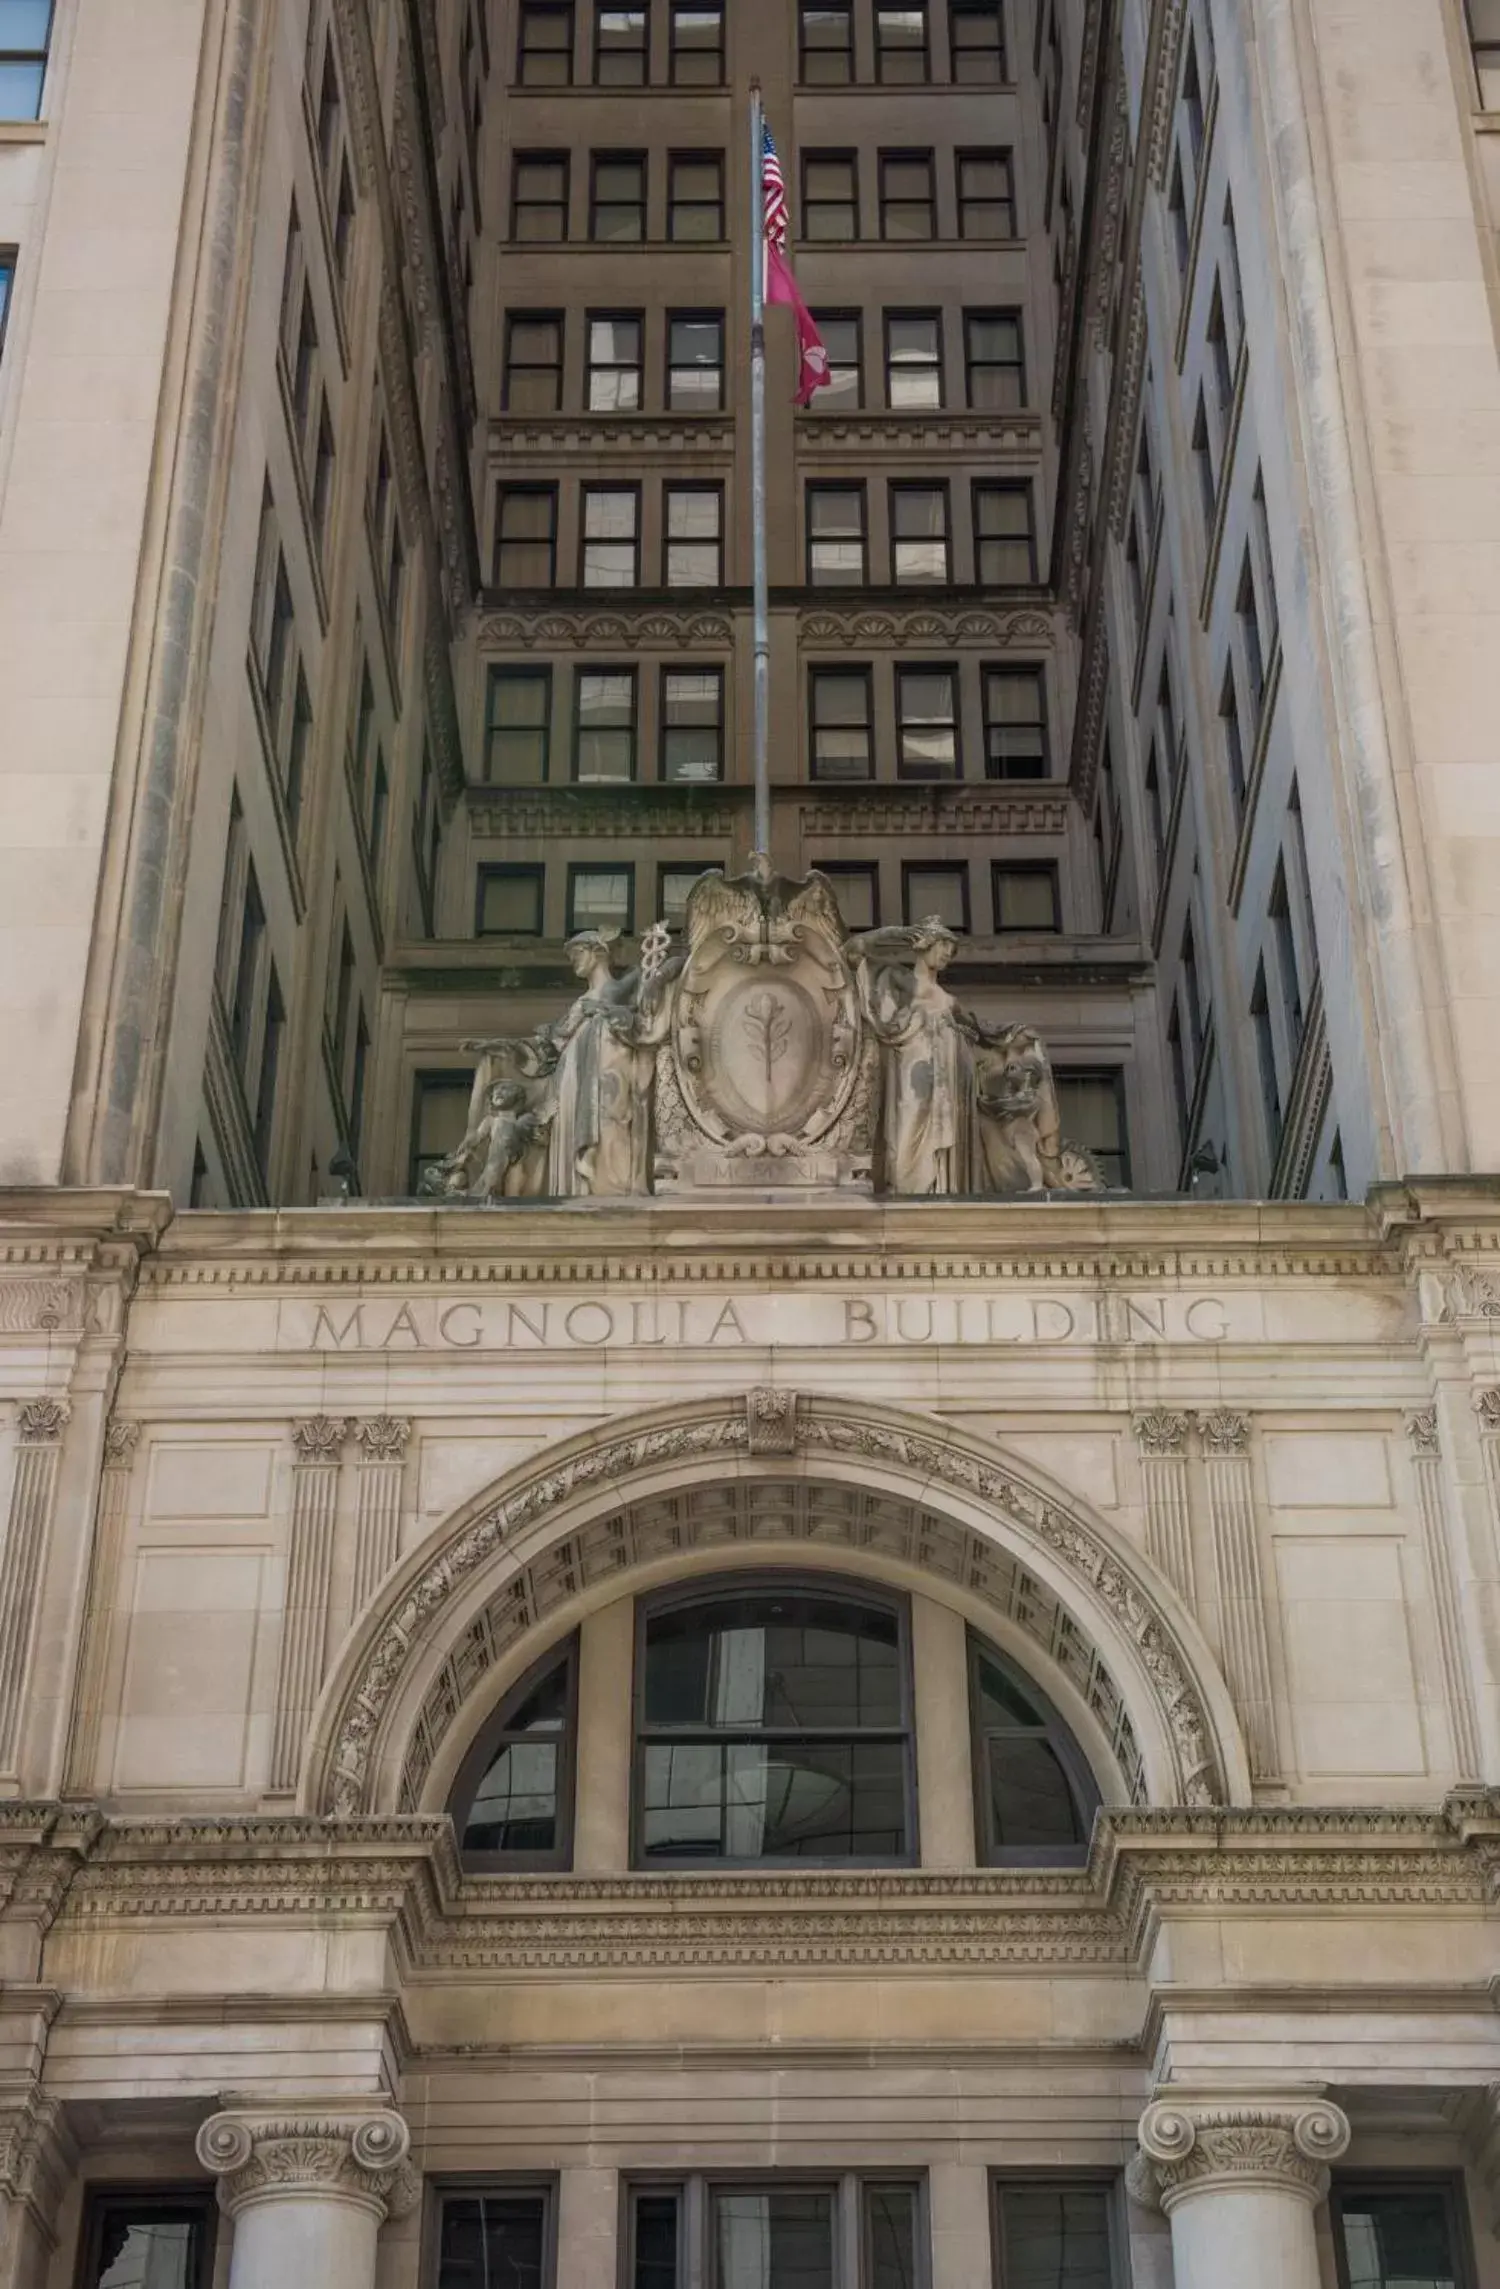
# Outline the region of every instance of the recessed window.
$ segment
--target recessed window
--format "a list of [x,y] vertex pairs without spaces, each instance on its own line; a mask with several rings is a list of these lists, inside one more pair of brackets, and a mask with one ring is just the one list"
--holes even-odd
[[0,0],[0,121],[30,121],[39,118],[53,11],[52,0]]
[[943,402],[942,320],[937,312],[886,312],[885,321],[887,403],[893,411],[917,411],[940,409]]
[[558,86],[571,84],[573,73],[574,7],[551,0],[521,0],[517,79],[522,86]]
[[1118,1067],[1095,1070],[1076,1068],[1056,1071],[1054,1077],[1064,1138],[1090,1152],[1107,1187],[1129,1189],[1130,1163],[1125,1117],[1122,1076]]
[[569,868],[567,926],[569,936],[585,930],[597,930],[613,935],[629,935],[633,928],[634,892],[634,869],[629,866],[595,865],[574,865]]
[[889,496],[892,545],[892,576],[897,585],[947,584],[951,578],[949,495],[947,485],[913,485],[892,483]]
[[591,240],[615,243],[644,241],[646,233],[646,203],[647,161],[643,154],[610,152],[591,155],[589,234]]
[[1003,2181],[996,2182],[994,2195],[998,2277],[1005,2289],[1111,2289],[1123,2272],[1114,2243],[1111,2188],[1107,2184],[1058,2181],[1023,2184]]
[[672,784],[703,784],[716,782],[723,777],[724,712],[724,671],[720,668],[668,668],[662,670],[661,693],[661,778]]
[[818,668],[810,670],[811,774],[818,781],[862,781],[873,777],[872,692],[869,668]]
[[911,1857],[911,1741],[903,1608],[832,1588],[792,1585],[731,1587],[685,1601],[668,1599],[646,1608],[637,1685],[637,1854],[643,1866],[902,1861]]
[[866,496],[863,484],[854,486],[808,485],[807,495],[808,580],[812,586],[862,585],[867,580]]
[[907,2289],[926,2280],[926,2225],[919,2183],[850,2177],[824,2183],[799,2177],[760,2182],[659,2181],[630,2188],[627,2221],[627,2289],[678,2289],[696,2237],[690,2218],[705,2221],[708,2245],[708,2269],[691,2275],[707,2289]]
[[670,588],[718,587],[723,581],[723,488],[718,485],[695,485],[683,487],[668,486],[665,493],[665,585]]
[[718,862],[705,860],[664,865],[658,867],[657,918],[679,933],[684,927],[687,902],[695,885],[706,872],[720,871]]
[[475,932],[478,937],[499,936],[541,937],[543,931],[545,869],[540,866],[483,866],[479,870],[477,880]]
[[938,921],[957,934],[969,931],[969,869],[964,862],[935,863],[905,862],[902,867],[903,921],[909,925],[930,919]]
[[1050,769],[1044,674],[1040,667],[986,668],[983,679],[987,779],[1026,780],[1049,777]]
[[987,84],[1003,82],[1007,76],[1001,0],[949,0],[949,17],[952,79],[958,84]]
[[421,1071],[414,1076],[408,1182],[409,1196],[420,1196],[425,1175],[456,1148],[466,1133],[475,1075],[468,1068]]
[[575,1756],[578,1641],[576,1635],[533,1666],[505,1699],[470,1751],[454,1786],[450,1807],[465,1863],[480,1868],[565,1867],[571,1857],[571,1813]]
[[816,870],[825,875],[831,884],[843,923],[850,932],[866,931],[879,926],[879,870],[875,864],[843,861],[818,861]]
[[668,409],[677,413],[715,412],[722,409],[724,389],[724,320],[722,312],[684,312],[671,314],[668,320]]
[[800,77],[804,83],[814,85],[849,84],[853,79],[853,21],[851,0],[799,0]]
[[569,163],[566,153],[516,154],[513,170],[511,236],[514,240],[527,243],[565,241],[568,227]]
[[814,315],[829,358],[829,383],[814,399],[814,408],[831,411],[846,411],[859,408],[863,402],[862,320],[859,312],[818,310]]
[[1099,1795],[1082,1755],[1054,1710],[993,1648],[971,1634],[969,1641],[970,1700],[980,1849],[987,1864],[1048,1862],[1082,1864]]
[[640,313],[588,316],[587,343],[586,403],[590,412],[638,411],[642,400],[642,355],[643,321]]
[[588,486],[582,490],[582,525],[581,585],[587,588],[629,588],[640,584],[640,492],[634,487],[618,489]]
[[439,2195],[437,2289],[476,2289],[479,2284],[503,2284],[505,2289],[551,2289],[555,2278],[555,2239],[554,2196],[551,2187],[500,2187],[444,2192]]
[[1055,933],[1061,928],[1058,871],[1054,862],[1006,863],[996,862],[992,868],[994,918],[996,933],[1017,932]]
[[877,0],[874,19],[877,80],[884,84],[904,85],[924,83],[930,78],[927,0],[917,0],[917,4],[887,4],[887,0]]
[[670,80],[674,86],[721,86],[724,79],[724,5],[702,5],[699,0],[672,0],[670,19]]
[[574,777],[579,783],[606,784],[630,782],[636,775],[637,725],[637,672],[632,668],[579,671],[575,683],[575,724]]
[[724,174],[722,154],[716,153],[672,154],[669,163],[669,193],[668,236],[674,242],[720,242],[724,237]]
[[503,382],[503,409],[513,413],[549,413],[561,410],[563,367],[563,315],[558,312],[513,311],[507,314]]
[[899,777],[935,780],[954,780],[960,775],[957,709],[957,671],[948,667],[898,666],[896,673],[897,769]]
[[967,398],[970,409],[988,412],[1003,412],[1023,409],[1027,401],[1021,316],[1017,311],[966,311],[965,316]]
[[803,160],[803,237],[809,241],[850,242],[859,238],[857,163],[853,153],[807,152]]
[[595,0],[594,79],[596,85],[622,87],[646,85],[648,77],[648,39],[649,11],[646,5],[621,6]]
[[960,152],[957,159],[959,237],[970,239],[1012,238],[1017,235],[1012,156],[1008,150]]
[[1335,2180],[1330,2198],[1340,2289],[1470,2289],[1474,2275],[1460,2182],[1447,2179],[1378,2178],[1367,2181]]
[[558,503],[556,487],[504,487],[498,496],[495,569],[495,586],[510,590],[549,590],[555,583]]
[[936,234],[933,154],[929,152],[881,153],[879,164],[880,236],[887,240],[931,240]]
[[216,2213],[210,2196],[177,2190],[157,2192],[148,2187],[92,2190],[88,2196],[83,2226],[79,2289],[115,2289],[116,2284],[150,2283],[152,2289],[207,2289],[212,2276]]
[[1028,482],[996,484],[976,483],[973,494],[976,580],[983,586],[1029,585],[1036,581],[1037,570],[1032,488]]

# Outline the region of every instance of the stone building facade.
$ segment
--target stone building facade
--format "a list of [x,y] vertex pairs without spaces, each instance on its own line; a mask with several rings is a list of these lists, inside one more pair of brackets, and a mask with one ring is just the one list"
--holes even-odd
[[[0,0],[0,2289],[1287,2289],[1500,2289],[1496,1871],[1500,1871],[1500,1186],[1491,605],[1499,531],[1494,16],[1482,0],[834,0],[489,0]],[[694,870],[749,861],[745,96],[763,82],[792,197],[792,259],[834,350],[841,386],[795,414],[782,335],[772,357],[773,867],[825,874],[852,929],[947,919],[953,992],[980,1025],[1035,1027],[1101,1193],[906,1197],[859,1179],[459,1204],[415,1197],[468,1119],[479,1039],[533,1039],[569,1007],[574,926],[676,924]]]

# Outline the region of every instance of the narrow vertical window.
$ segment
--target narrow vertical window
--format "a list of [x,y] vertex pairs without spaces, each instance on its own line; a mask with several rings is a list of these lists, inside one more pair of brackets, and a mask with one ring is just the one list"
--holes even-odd
[[929,240],[936,236],[936,220],[933,153],[929,152],[881,153],[879,163],[880,236],[887,240]]
[[888,0],[877,0],[874,18],[877,79],[883,84],[904,85],[925,83],[930,77],[928,12],[926,0],[915,0],[915,4],[888,4]]
[[672,154],[669,164],[668,238],[674,242],[718,242],[724,239],[724,167],[722,153],[698,153]]
[[670,23],[670,78],[672,86],[722,86],[724,79],[725,45],[723,0],[715,4],[700,4],[700,0],[672,0]]
[[799,37],[800,75],[804,84],[817,85],[849,84],[854,78],[853,17],[851,0],[799,0]]
[[649,13],[647,5],[619,6],[597,0],[595,11],[594,76],[595,85],[617,87],[644,86],[648,81]]
[[586,403],[589,411],[614,413],[639,410],[642,402],[642,362],[643,320],[640,312],[614,315],[589,315],[587,337]]
[[557,0],[521,0],[516,78],[522,86],[557,86],[570,84],[573,76],[574,8]]

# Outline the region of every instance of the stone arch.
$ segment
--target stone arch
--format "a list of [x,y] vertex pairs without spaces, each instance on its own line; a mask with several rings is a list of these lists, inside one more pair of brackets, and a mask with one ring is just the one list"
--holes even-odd
[[1138,1552],[1070,1495],[987,1442],[942,1423],[839,1398],[762,1390],[662,1410],[598,1428],[534,1458],[462,1510],[402,1566],[352,1638],[325,1692],[309,1751],[302,1795],[307,1810],[341,1816],[414,1809],[443,1744],[510,1649],[584,1591],[698,1549],[783,1556],[817,1547],[864,1551],[953,1586],[1037,1643],[1071,1683],[1108,1742],[1135,1801],[1200,1805],[1249,1800],[1248,1764],[1227,1691],[1196,1625]]

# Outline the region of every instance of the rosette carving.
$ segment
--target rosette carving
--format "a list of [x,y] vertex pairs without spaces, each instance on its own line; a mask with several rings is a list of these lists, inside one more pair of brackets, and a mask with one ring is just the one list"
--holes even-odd
[[380,2220],[405,2214],[418,2198],[421,2181],[409,2162],[410,2130],[402,2117],[391,2109],[347,2116],[216,2114],[201,2126],[196,2143],[198,2160],[219,2179],[219,2204],[231,2217],[252,2203],[280,2198],[317,2197],[350,2202],[372,2209]]
[[1342,2111],[1327,2100],[1249,2102],[1245,2104],[1167,2101],[1153,2102],[1141,2119],[1138,2136],[1148,2169],[1132,2173],[1132,2191],[1169,2213],[1176,2204],[1199,2194],[1249,2186],[1285,2193],[1314,2205],[1326,2195],[1328,2166],[1346,2152],[1351,2129]]

